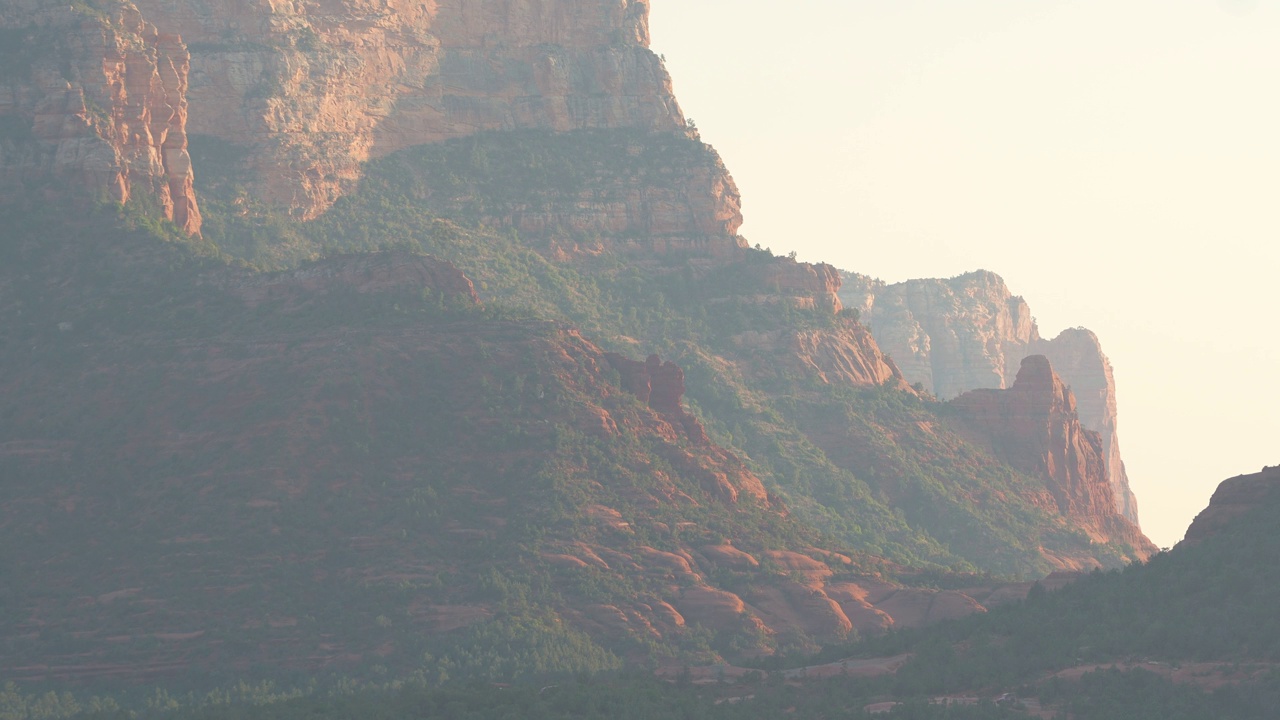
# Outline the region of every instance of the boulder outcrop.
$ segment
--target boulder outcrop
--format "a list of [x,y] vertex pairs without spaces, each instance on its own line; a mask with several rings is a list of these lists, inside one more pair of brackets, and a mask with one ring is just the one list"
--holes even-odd
[[[132,3],[105,0],[96,6],[24,0],[0,9],[0,34],[5,66],[0,72],[0,198],[15,200],[35,193],[37,199],[81,204],[92,199],[123,203],[140,194],[159,204],[162,214],[190,234],[198,234],[202,221],[193,186],[193,169],[187,146],[189,51],[178,35],[160,29],[143,17]],[[62,191],[66,185],[80,190],[70,196]]]
[[[655,354],[649,356],[644,362],[634,361],[616,353],[606,353],[606,358],[611,366],[619,372],[623,387],[659,413],[687,417],[695,422],[684,410],[680,402],[685,390],[683,370],[671,361],[664,362]],[[702,439],[705,443],[705,434],[700,433]]]
[[1023,359],[1034,354],[1047,356],[1062,379],[1074,390],[1082,423],[1102,436],[1103,452],[1114,491],[1116,509],[1136,525],[1138,521],[1137,499],[1131,489],[1118,446],[1116,389],[1112,368],[1095,334],[1084,328],[1067,329],[1053,339],[1042,338],[1026,300],[1012,294],[1001,277],[985,270],[946,279],[917,279],[891,285],[863,275],[844,273],[840,296],[846,306],[857,309],[882,349],[891,356],[908,382],[918,383],[941,399],[950,399],[970,390],[984,388],[1003,389],[1013,386]]
[[1096,542],[1119,542],[1132,546],[1141,558],[1154,554],[1156,548],[1135,525],[1117,512],[1101,435],[1080,425],[1075,397],[1054,371],[1050,361],[1045,356],[1031,356],[1024,359],[1013,386],[1006,390],[983,389],[970,391],[950,402],[958,421],[953,424],[958,432],[972,442],[987,449],[1012,467],[1034,477],[1042,478],[1058,512],[1089,532]]

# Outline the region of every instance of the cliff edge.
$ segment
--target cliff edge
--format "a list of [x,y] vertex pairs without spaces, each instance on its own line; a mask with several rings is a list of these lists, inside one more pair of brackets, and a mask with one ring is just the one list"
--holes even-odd
[[1083,427],[1079,419],[1074,394],[1060,379],[1046,356],[1031,356],[1024,359],[1013,386],[1006,390],[977,389],[955,399],[949,404],[962,421],[956,424],[957,431],[974,443],[991,451],[996,457],[1031,476],[1042,478],[1058,513],[1086,530],[1095,542],[1116,542],[1131,546],[1139,559],[1145,559],[1158,550],[1133,523],[1118,513],[1101,435]]
[[1024,358],[1043,354],[1075,393],[1081,423],[1102,435],[1103,452],[1113,486],[1116,509],[1135,525],[1139,523],[1137,500],[1131,489],[1119,446],[1116,388],[1112,367],[1095,333],[1083,328],[1068,329],[1051,339],[1042,338],[1030,308],[1022,297],[1013,295],[1000,275],[987,271],[978,271],[948,279],[918,279],[892,284],[854,273],[843,273],[844,283],[840,293],[844,305],[858,310],[882,349],[892,356],[908,382],[921,384],[941,399],[951,399],[970,390],[984,388],[1003,389],[1013,386]]

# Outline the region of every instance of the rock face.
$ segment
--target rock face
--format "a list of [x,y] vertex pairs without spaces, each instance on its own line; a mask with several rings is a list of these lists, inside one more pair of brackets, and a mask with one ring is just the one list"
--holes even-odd
[[[0,14],[0,31],[14,50],[13,70],[0,77],[0,117],[13,142],[4,144],[0,181],[15,188],[32,179],[79,177],[99,196],[126,202],[139,187],[158,199],[167,216],[193,234],[200,228],[186,134],[213,137],[236,146],[238,196],[230,201],[306,220],[317,217],[360,181],[363,163],[405,148],[473,135],[482,131],[624,129],[694,138],[673,95],[670,78],[649,45],[648,0],[460,0],[451,3],[345,0],[304,3],[251,0],[240,3],[102,0],[101,9],[42,0],[25,0]],[[719,158],[708,149],[709,161],[655,178],[507,208],[499,219],[530,238],[554,241],[553,254],[591,251],[579,238],[623,237],[652,251],[691,249],[704,253],[736,248],[741,217],[737,190]],[[39,50],[33,62],[22,57],[28,49]]]
[[63,185],[84,189],[72,199],[100,199],[123,203],[138,194],[157,201],[164,215],[190,234],[198,233],[202,222],[193,187],[193,174],[186,136],[189,53],[178,35],[160,31],[128,2],[104,2],[97,8],[73,4],[24,0],[0,10],[0,29],[5,65],[0,74],[0,197],[19,198],[36,187],[57,198]]
[[803,311],[815,311],[824,316],[836,316],[827,328],[801,329],[792,326],[747,330],[730,337],[735,356],[748,359],[757,374],[766,375],[772,372],[805,374],[825,384],[840,384],[858,387],[877,386],[892,382],[902,384],[903,375],[885,354],[865,326],[841,316],[843,308],[840,297],[842,279],[839,271],[830,265],[801,263],[791,258],[765,256],[746,251],[731,268],[733,279],[726,284],[733,294],[709,299],[710,303],[749,306],[780,305]]
[[1077,399],[1079,415],[1084,426],[1097,432],[1102,436],[1104,454],[1115,497],[1117,509],[1135,525],[1139,524],[1138,501],[1130,486],[1118,441],[1116,387],[1112,367],[1095,334],[1084,328],[1066,329],[1052,340],[1037,339],[1029,350],[1049,357],[1055,368],[1070,386]]
[[1076,395],[1080,419],[1086,427],[1102,434],[1104,455],[1113,487],[1117,510],[1136,525],[1139,512],[1120,453],[1117,429],[1116,391],[1112,368],[1095,334],[1083,328],[1068,329],[1053,339],[1042,338],[1026,301],[1012,294],[1001,277],[991,272],[979,271],[949,279],[919,279],[891,285],[865,276],[845,272],[840,296],[846,306],[857,309],[882,349],[891,355],[909,383],[919,383],[944,400],[978,388],[1011,388],[1024,358],[1043,354]]
[[146,17],[167,32],[180,34],[192,49],[191,132],[249,145],[255,194],[303,219],[315,217],[355,183],[362,162],[409,146],[466,136],[480,131],[534,128],[562,131],[581,128],[630,127],[654,130],[683,130],[684,121],[659,58],[648,50],[648,2],[621,0],[456,0],[452,2],[325,0],[315,3],[250,0],[240,3],[194,3],[183,0],[142,0],[139,5]]
[[[108,10],[59,5],[51,0],[27,0],[0,15],[0,27],[14,48],[14,70],[1,78],[0,113],[8,139],[0,152],[0,183],[14,189],[34,181],[77,179],[90,188],[89,196],[127,202],[139,189],[158,200],[166,215],[192,234],[201,229],[186,134],[214,137],[238,148],[237,206],[252,206],[306,220],[316,217],[360,181],[363,163],[405,148],[459,138],[485,131],[618,129],[671,134],[692,139],[660,59],[648,50],[648,3],[622,0],[464,0],[450,4],[392,1],[376,8],[355,0],[327,0],[316,5],[255,0],[238,4],[105,0]],[[742,246],[735,233],[742,222],[738,189],[713,150],[682,154],[677,165],[658,163],[661,177],[611,176],[608,182],[498,209],[493,220],[547,245],[552,257],[598,252],[602,238],[651,253],[682,251],[721,256]]]
[[1209,506],[1196,517],[1185,535],[1184,543],[1195,544],[1215,535],[1242,515],[1268,503],[1280,489],[1280,467],[1269,467],[1256,474],[1236,476],[1221,483],[1212,498]]
[[812,304],[802,304],[801,307],[812,307],[839,313],[843,308],[839,293],[843,282],[839,271],[832,266],[824,263],[814,264],[797,262],[793,259],[778,258],[774,261],[760,267],[758,286],[768,290],[777,295],[812,298]]
[[962,395],[950,402],[958,417],[957,430],[971,441],[990,450],[994,455],[1016,469],[1044,480],[1057,512],[1091,534],[1095,542],[1119,542],[1131,545],[1144,559],[1157,550],[1134,524],[1117,512],[1101,435],[1083,427],[1077,414],[1075,397],[1054,371],[1048,359],[1043,356],[1031,356],[1024,359],[1013,386],[1006,390],[979,389]]

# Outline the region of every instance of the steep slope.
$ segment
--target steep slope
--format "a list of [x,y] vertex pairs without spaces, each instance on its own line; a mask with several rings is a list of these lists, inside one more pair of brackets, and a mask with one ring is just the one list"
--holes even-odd
[[1068,329],[1051,339],[1042,338],[1026,301],[1010,292],[1004,280],[994,273],[979,271],[948,279],[922,279],[890,284],[854,273],[845,273],[841,296],[845,305],[857,309],[881,346],[894,357],[909,382],[917,383],[944,400],[974,389],[1012,387],[1024,357],[1046,355],[1077,397],[1080,417],[1086,427],[1101,434],[1118,511],[1133,523],[1138,524],[1137,500],[1130,487],[1118,443],[1116,391],[1112,368],[1095,334],[1083,328]]
[[[104,38],[131,17],[143,28],[121,45],[159,63],[164,28],[180,27],[193,53],[189,97],[203,242],[146,211],[143,191],[122,209],[106,202],[82,225],[39,195],[0,199],[1,428],[6,474],[3,531],[21,582],[6,587],[5,666],[22,678],[142,676],[193,666],[347,667],[490,677],[616,667],[620,662],[758,655],[982,611],[1000,597],[987,573],[1030,579],[1060,567],[1116,566],[1145,552],[1139,535],[1130,545],[1094,543],[1082,515],[1054,503],[1041,467],[1021,469],[953,424],[957,413],[917,392],[841,302],[839,272],[745,247],[736,188],[716,153],[679,120],[661,64],[646,48],[645,3],[469,0],[449,5],[139,3],[104,3],[67,10]],[[40,0],[23,0],[40,23],[65,11]],[[48,145],[24,136],[4,147],[39,154]],[[126,85],[122,107],[146,97]],[[15,128],[37,118],[22,104]],[[179,118],[183,91],[166,100]],[[21,76],[16,96],[36,86]]]
[[1118,542],[1134,547],[1140,559],[1145,559],[1157,551],[1136,526],[1116,514],[1113,484],[1109,477],[1104,447],[1100,434],[1083,428],[1077,414],[1075,395],[1061,380],[1045,356],[1031,356],[1024,359],[1015,382],[1008,390],[974,390],[959,396],[949,404],[956,414],[956,429],[973,443],[986,448],[1013,467],[1034,476],[1043,477],[1059,512],[1080,527],[1087,528],[1095,542]]
[[393,1],[374,6],[355,0],[328,0],[318,3],[189,3],[172,0],[143,0],[137,5],[149,20],[170,33],[180,34],[192,49],[191,132],[246,146],[246,193],[296,217],[313,218],[356,184],[363,162],[409,146],[465,136],[481,130],[545,129],[560,131],[584,128],[617,127],[670,131],[683,128],[684,121],[659,58],[648,50],[648,2],[616,0],[463,0],[452,3]]
[[[879,651],[893,653],[933,647],[899,670],[898,686],[928,693],[1039,683],[1059,699],[1072,693],[1060,683],[1112,665],[1142,668],[1128,684],[1133,687],[1154,671],[1172,679],[1179,664],[1199,663],[1203,681],[1182,672],[1178,681],[1214,687],[1237,682],[1262,681],[1274,687],[1273,669],[1280,660],[1280,624],[1275,617],[1273,596],[1280,579],[1275,563],[1269,560],[1280,548],[1280,535],[1273,520],[1280,500],[1280,471],[1265,467],[1260,473],[1225,480],[1210,505],[1188,532],[1188,539],[1170,551],[1119,571],[1092,574],[1054,592],[1034,592],[1027,602],[909,638],[870,643]],[[953,651],[937,652],[940,643]]]
[[186,135],[189,55],[179,36],[159,30],[128,3],[105,0],[96,5],[23,0],[0,7],[0,198],[39,201],[52,197],[75,208],[96,200],[124,203],[137,196],[140,202],[158,204],[163,215],[190,234],[198,233],[201,226]]
[[[1019,497],[1019,484],[1043,485],[1038,476],[1016,478],[991,454],[968,457],[971,450],[939,417],[937,404],[919,402],[865,328],[840,309],[840,276],[831,266],[813,266],[743,247],[723,230],[698,243],[658,250],[641,228],[591,232],[593,252],[558,252],[569,243],[585,246],[569,222],[548,227],[542,235],[513,232],[523,213],[563,198],[595,198],[564,203],[569,218],[596,219],[599,206],[621,188],[670,185],[719,160],[695,138],[628,131],[591,131],[558,135],[544,133],[490,134],[403,152],[370,166],[364,186],[311,227],[313,243],[348,248],[377,247],[370,230],[417,243],[424,250],[458,262],[483,287],[481,295],[562,316],[618,348],[661,349],[696,379],[689,392],[705,412],[713,437],[744,454],[803,518],[899,561],[955,566],[957,553],[965,566],[1003,573],[1042,573],[1077,562],[1087,566],[1120,562],[1128,552],[1092,548],[1087,539],[1063,524],[1055,509],[1017,501],[1007,508],[980,497]],[[439,216],[466,225],[505,230],[514,241],[504,252],[522,256],[530,270],[514,283],[510,258],[477,256],[475,248],[426,231]],[[876,516],[906,502],[914,540]]]
[[[674,363],[604,352],[571,327],[480,306],[471,280],[446,261],[406,252],[337,256],[273,275],[238,270],[112,223],[96,217],[97,235],[45,222],[42,238],[3,245],[0,413],[0,533],[7,574],[24,579],[1,590],[0,663],[7,677],[31,680],[134,680],[263,664],[286,670],[358,672],[374,663],[407,672],[505,677],[544,671],[593,670],[664,657],[708,660],[720,653],[748,655],[929,622],[976,612],[991,586],[963,593],[911,586],[912,572],[862,549],[852,552],[796,517],[735,452],[717,445],[683,403],[685,373]],[[527,647],[529,655],[501,656],[503,643]]]

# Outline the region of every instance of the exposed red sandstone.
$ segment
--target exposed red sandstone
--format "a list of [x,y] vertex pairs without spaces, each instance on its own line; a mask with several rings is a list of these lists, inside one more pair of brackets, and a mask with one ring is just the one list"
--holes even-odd
[[[445,4],[392,0],[376,8],[355,0],[325,0],[307,5],[256,0],[233,4],[110,0],[106,21],[53,0],[22,0],[20,7],[0,14],[0,27],[20,28],[35,20],[66,38],[39,58],[33,80],[0,87],[0,113],[33,124],[44,149],[5,155],[3,172],[13,188],[32,177],[46,178],[55,163],[62,177],[83,177],[96,194],[125,202],[137,187],[158,198],[167,215],[193,234],[200,226],[186,133],[216,137],[245,149],[244,196],[301,219],[313,219],[356,186],[364,162],[411,146],[464,137],[486,130],[626,128],[642,132],[689,134],[661,60],[648,49],[648,3],[643,1],[462,0]],[[722,255],[743,245],[735,235],[742,221],[738,191],[716,154],[707,147],[705,161],[660,179],[615,178],[608,190],[505,209],[498,221],[547,246],[552,256],[593,251],[574,238],[601,237],[620,249]],[[69,85],[57,70],[70,59],[74,72]]]
[[759,566],[758,560],[753,556],[728,544],[704,546],[701,550],[712,562],[735,568],[754,568]]
[[[23,0],[0,11],[0,27],[21,33],[29,69],[15,77],[0,78],[0,118],[28,130],[30,139],[0,148],[0,195],[18,197],[27,185],[46,186],[55,198],[78,204],[95,198],[124,204],[137,194],[154,199],[165,216],[191,235],[199,232],[202,222],[193,187],[193,172],[187,144],[189,52],[178,35],[158,29],[127,2],[105,0],[96,11],[73,4]],[[81,190],[69,197],[56,186],[70,186]]]
[[1012,386],[1024,357],[1044,354],[1077,397],[1079,417],[1086,428],[1100,432],[1117,510],[1136,525],[1139,521],[1137,506],[1120,453],[1117,429],[1116,388],[1111,366],[1096,335],[1083,328],[1066,329],[1053,339],[1042,338],[1027,301],[1011,293],[1002,277],[983,270],[948,279],[919,279],[893,284],[846,272],[839,291],[844,304],[858,310],[882,349],[891,354],[908,382],[919,383],[940,398],[949,399],[971,390],[984,388],[1003,389]]
[[766,289],[776,295],[789,296],[794,295],[813,299],[814,306],[837,313],[843,308],[838,294],[842,281],[839,271],[833,266],[823,263],[818,264],[800,263],[791,258],[775,258],[772,262],[759,265],[760,275],[757,281],[759,287]]
[[1077,415],[1074,395],[1055,373],[1048,359],[1042,356],[1024,358],[1014,386],[1006,390],[974,390],[950,401],[960,420],[953,425],[959,433],[1012,467],[1034,477],[1042,478],[1060,514],[1086,529],[1099,542],[1115,541],[1130,545],[1144,559],[1157,550],[1138,528],[1117,512],[1101,438],[1097,433],[1083,428]]
[[1130,486],[1126,468],[1121,456],[1118,435],[1118,414],[1115,383],[1112,365],[1102,350],[1100,342],[1095,333],[1083,328],[1066,329],[1053,339],[1041,339],[1033,345],[1033,350],[1048,357],[1055,369],[1070,386],[1077,399],[1079,415],[1084,426],[1097,432],[1102,436],[1104,457],[1113,486],[1118,511],[1137,526],[1139,522],[1137,499]]
[[766,625],[772,628],[793,632],[800,631],[814,638],[825,640],[844,637],[854,626],[839,604],[819,589],[791,581],[783,581],[771,586],[754,587],[748,597],[752,609],[757,611]]
[[611,366],[618,371],[624,388],[657,412],[674,417],[689,434],[690,439],[699,444],[705,444],[709,442],[700,423],[683,409],[681,402],[685,389],[683,370],[671,361],[664,362],[655,354],[649,356],[643,364],[616,353],[606,353],[605,357]]
[[355,184],[364,161],[410,146],[467,136],[481,130],[615,128],[682,131],[685,122],[660,59],[649,50],[647,1],[458,0],[447,3],[392,0],[373,6],[358,0],[323,0],[309,4],[251,0],[241,3],[190,3],[179,0],[138,0],[147,18],[167,32],[181,34],[193,48],[192,131],[251,146],[254,193],[304,219],[316,216]]

